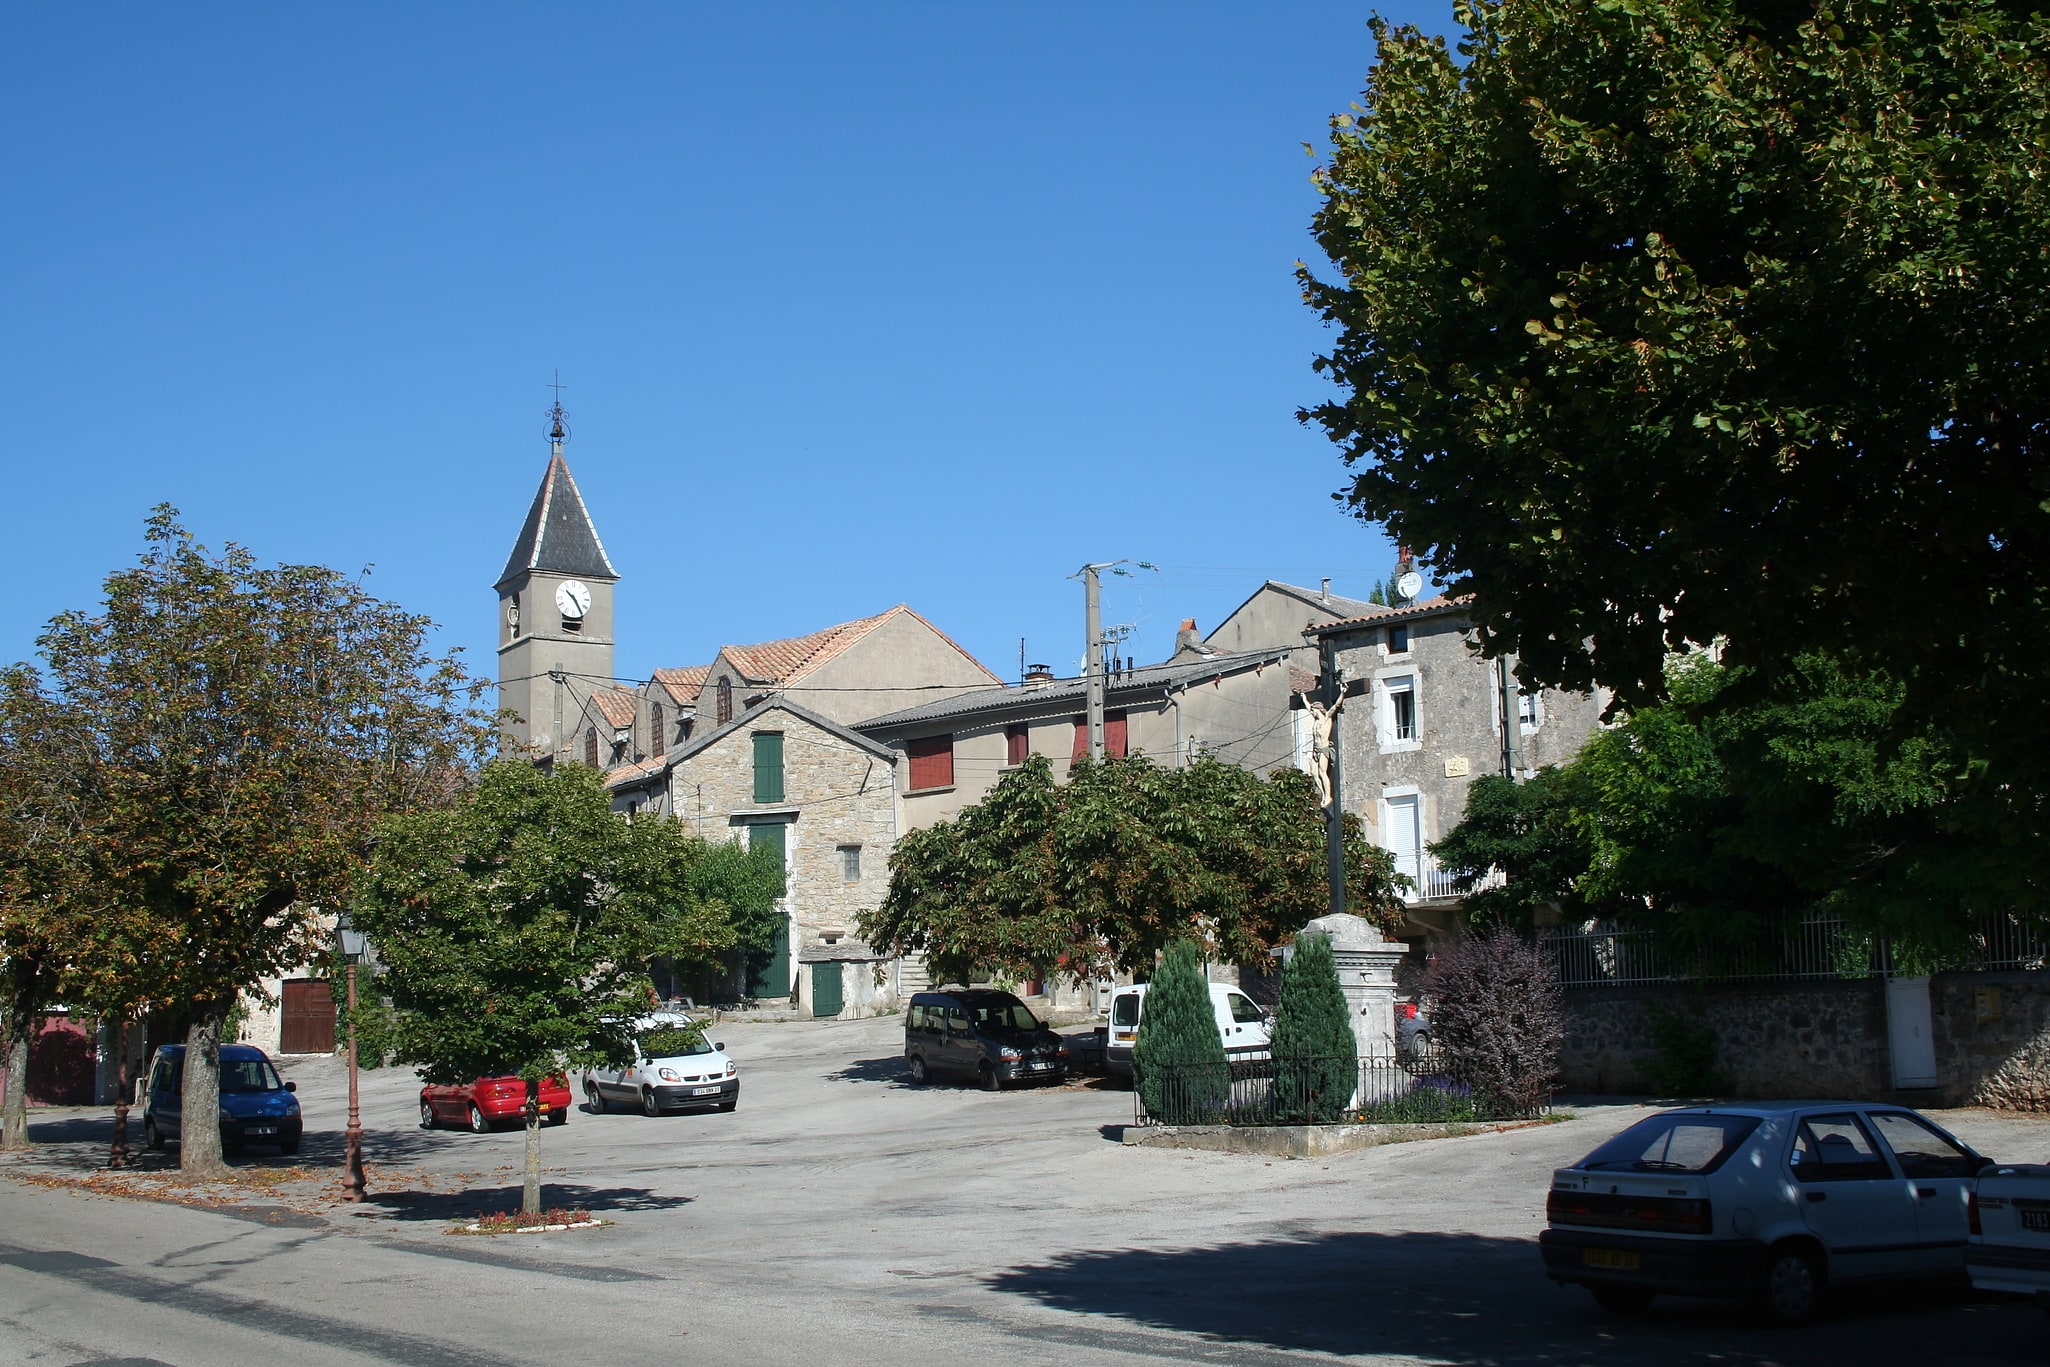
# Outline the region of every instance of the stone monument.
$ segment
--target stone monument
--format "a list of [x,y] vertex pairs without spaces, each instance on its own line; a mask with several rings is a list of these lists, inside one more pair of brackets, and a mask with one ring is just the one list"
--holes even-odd
[[1328,939],[1334,955],[1341,986],[1347,1001],[1358,1054],[1363,1059],[1392,1059],[1396,1052],[1395,998],[1397,966],[1408,950],[1401,942],[1387,940],[1372,922],[1352,914],[1332,914],[1310,921],[1298,935],[1321,934]]

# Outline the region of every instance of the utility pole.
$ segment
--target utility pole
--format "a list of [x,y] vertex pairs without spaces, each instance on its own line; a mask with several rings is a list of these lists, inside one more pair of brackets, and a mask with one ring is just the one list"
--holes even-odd
[[1502,737],[1501,758],[1503,775],[1514,782],[1521,765],[1519,687],[1508,658],[1504,656],[1498,658],[1499,693],[1502,719]]
[[1338,663],[1336,640],[1329,635],[1320,639],[1320,699],[1331,721],[1326,760],[1330,798],[1325,817],[1330,914],[1338,915],[1346,913],[1345,866],[1339,708],[1345,696],[1344,684]]
[[563,735],[564,713],[564,702],[563,698],[565,675],[563,665],[558,661],[549,672],[553,683],[553,729],[551,737],[550,759],[552,764],[566,744]]
[[1101,762],[1105,750],[1104,725],[1106,683],[1104,669],[1099,572],[1107,565],[1087,564],[1079,571],[1085,590],[1086,663],[1085,668],[1086,712],[1089,752],[1092,761]]

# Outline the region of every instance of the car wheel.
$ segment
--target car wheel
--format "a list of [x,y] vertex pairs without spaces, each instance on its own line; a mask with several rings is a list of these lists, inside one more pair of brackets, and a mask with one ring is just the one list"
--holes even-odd
[[1823,1285],[1823,1276],[1817,1260],[1811,1251],[1797,1245],[1781,1245],[1769,1253],[1761,1273],[1756,1300],[1757,1308],[1770,1323],[1785,1327],[1800,1325],[1813,1318],[1819,1306]]
[[433,1130],[436,1126],[437,1120],[431,1103],[424,1099],[420,1102],[420,1127],[424,1130]]
[[547,1123],[556,1126],[566,1124],[568,1116],[568,1107],[561,1107],[550,1111],[548,1116]]
[[1635,1315],[1641,1313],[1651,1304],[1656,1294],[1652,1289],[1634,1286],[1616,1285],[1598,1285],[1590,1287],[1593,1297],[1603,1309],[1618,1315]]
[[663,1113],[655,1091],[651,1088],[644,1088],[642,1094],[642,1107],[645,1115],[652,1117],[660,1117]]
[[154,1119],[146,1117],[144,1123],[144,1145],[147,1150],[162,1150],[165,1146],[164,1140],[158,1129]]
[[913,1055],[908,1061],[908,1071],[911,1082],[915,1085],[927,1085],[931,1080],[931,1074],[927,1064],[923,1057],[919,1055]]
[[488,1133],[492,1128],[491,1122],[485,1115],[474,1101],[470,1106],[468,1111],[469,1127],[473,1133],[480,1134]]
[[982,1090],[992,1092],[1000,1090],[1002,1085],[995,1068],[985,1060],[979,1067],[978,1076],[978,1081]]
[[586,1106],[591,1114],[603,1114],[606,1110],[606,1103],[600,1090],[595,1083],[586,1082],[585,1090]]

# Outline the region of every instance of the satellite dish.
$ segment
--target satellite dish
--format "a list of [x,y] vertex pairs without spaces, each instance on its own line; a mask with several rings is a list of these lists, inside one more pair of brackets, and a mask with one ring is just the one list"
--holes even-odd
[[1424,587],[1423,577],[1415,571],[1404,572],[1397,580],[1395,587],[1397,595],[1406,602],[1416,599]]

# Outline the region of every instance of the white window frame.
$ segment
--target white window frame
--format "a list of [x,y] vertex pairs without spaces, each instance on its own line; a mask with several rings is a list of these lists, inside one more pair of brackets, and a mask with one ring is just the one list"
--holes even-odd
[[[1420,699],[1419,681],[1413,668],[1401,671],[1377,677],[1375,691],[1377,740],[1381,754],[1421,750]],[[1412,735],[1406,739],[1397,735],[1395,697],[1404,693],[1409,697]]]

